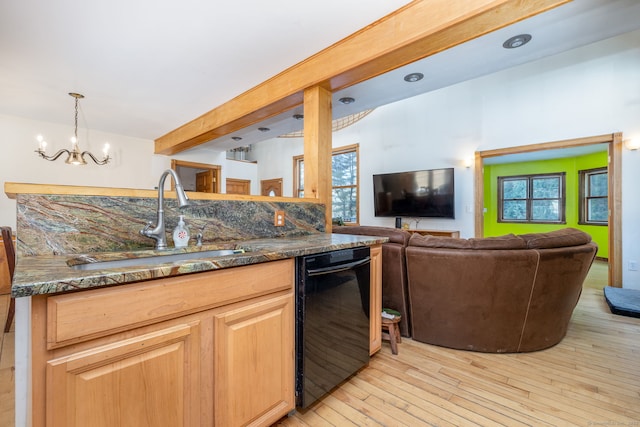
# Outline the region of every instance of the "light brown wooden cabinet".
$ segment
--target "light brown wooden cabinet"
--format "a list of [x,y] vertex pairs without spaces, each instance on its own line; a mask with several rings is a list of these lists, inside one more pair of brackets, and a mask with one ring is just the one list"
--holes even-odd
[[147,427],[269,425],[294,409],[294,300],[293,295],[294,265],[292,259],[69,294],[33,297],[32,302],[32,328],[33,426],[126,426]]
[[262,426],[269,425],[293,409],[291,398],[294,394],[294,374],[293,333],[294,317],[293,300],[286,295],[248,304],[216,315],[214,320],[215,394],[215,426]]
[[131,425],[142,427],[161,426],[187,426],[198,425],[198,402],[200,379],[200,326],[198,321],[162,328],[157,331],[49,360],[46,365],[46,426],[66,427],[105,427]]
[[[294,301],[294,259],[278,261],[66,294],[33,296],[32,301],[32,426],[37,427],[109,427],[134,425],[138,427],[223,426],[264,426],[272,424],[295,408]],[[381,307],[381,245],[371,246],[370,354],[379,351],[381,343],[380,317]]]
[[370,284],[370,355],[372,355],[381,349],[382,339],[381,323],[382,301],[382,245],[375,245],[370,248],[370,255],[371,259],[370,272],[371,277]]
[[249,195],[250,191],[251,181],[246,179],[226,178],[226,194],[234,194]]

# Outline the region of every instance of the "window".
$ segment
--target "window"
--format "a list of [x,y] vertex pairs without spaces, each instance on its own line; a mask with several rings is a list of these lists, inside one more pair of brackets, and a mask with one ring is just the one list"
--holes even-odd
[[[358,196],[359,192],[358,181],[358,144],[350,146],[334,149],[332,153],[332,218],[340,218],[346,223],[358,223]],[[303,156],[294,156],[294,193],[297,197],[304,198],[304,160]]]
[[606,167],[579,171],[580,185],[580,197],[579,220],[579,224],[598,225],[608,225],[608,172]]
[[565,223],[565,173],[528,175],[504,177],[498,177],[499,212],[498,217],[498,222],[529,223]]

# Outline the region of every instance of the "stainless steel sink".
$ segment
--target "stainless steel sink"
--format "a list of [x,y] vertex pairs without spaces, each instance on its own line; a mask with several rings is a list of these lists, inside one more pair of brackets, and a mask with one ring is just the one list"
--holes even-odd
[[160,255],[148,257],[119,259],[115,260],[90,262],[73,265],[70,267],[78,270],[88,271],[137,266],[142,266],[162,264],[178,261],[213,258],[218,257],[242,253],[245,251],[241,249],[221,249],[214,250],[166,255]]

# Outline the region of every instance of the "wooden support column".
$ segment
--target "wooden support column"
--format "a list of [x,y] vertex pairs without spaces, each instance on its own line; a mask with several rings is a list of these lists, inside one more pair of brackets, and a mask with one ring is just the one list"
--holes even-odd
[[622,288],[623,267],[622,262],[622,227],[621,223],[622,207],[622,175],[621,171],[622,161],[623,133],[620,132],[612,134],[609,150],[608,178],[609,184],[608,192],[609,214],[608,218],[609,236],[608,241],[609,279],[608,283],[610,286]]
[[332,170],[331,166],[332,156],[332,117],[331,92],[319,86],[315,86],[304,90],[304,197],[316,199],[325,204],[325,227],[328,232],[331,228],[332,212]]

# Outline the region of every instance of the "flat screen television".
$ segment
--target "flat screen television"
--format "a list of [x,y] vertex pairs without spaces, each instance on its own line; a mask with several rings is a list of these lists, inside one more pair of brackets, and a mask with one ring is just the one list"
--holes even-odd
[[375,216],[380,217],[420,217],[455,218],[454,193],[454,168],[449,168],[380,174],[373,175],[373,180]]

